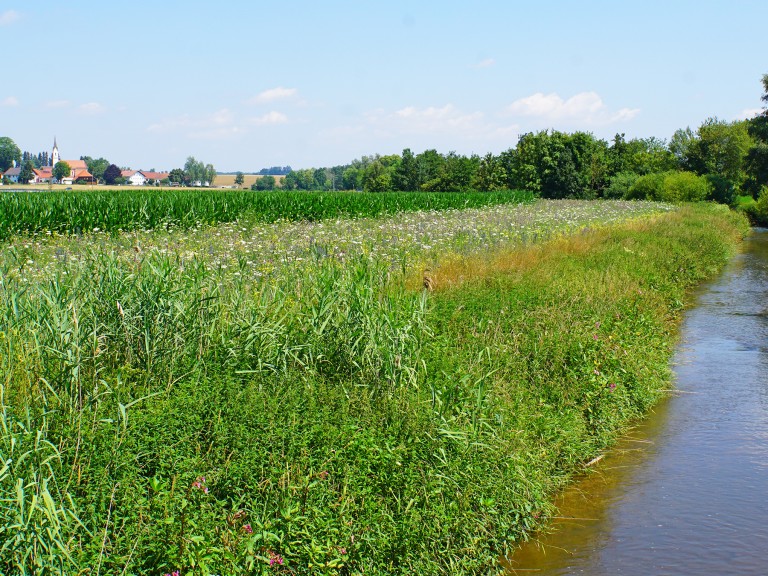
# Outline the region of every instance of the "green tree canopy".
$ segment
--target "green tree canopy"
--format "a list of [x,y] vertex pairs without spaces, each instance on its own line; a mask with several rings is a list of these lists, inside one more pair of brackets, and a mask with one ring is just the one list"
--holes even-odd
[[748,122],[748,131],[753,140],[750,148],[747,153],[745,161],[747,176],[746,187],[756,198],[762,187],[768,186],[768,73],[762,76],[763,91],[762,101],[766,103],[761,113]]
[[20,171],[19,180],[23,183],[28,183],[35,177],[34,170],[34,165],[31,160],[27,160],[27,161],[23,163]]
[[12,139],[8,137],[0,137],[0,172],[3,172],[13,166],[14,160],[18,165],[21,160],[21,151]]
[[104,178],[104,173],[111,163],[104,158],[95,159],[89,156],[82,156],[81,160],[85,161],[89,172],[90,172],[97,181],[102,181]]
[[52,174],[55,179],[60,182],[66,177],[69,177],[71,173],[71,167],[67,162],[63,161],[59,161],[53,168]]

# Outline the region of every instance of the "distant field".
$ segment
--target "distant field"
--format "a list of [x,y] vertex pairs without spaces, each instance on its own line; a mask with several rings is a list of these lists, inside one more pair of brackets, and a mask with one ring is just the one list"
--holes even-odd
[[[234,182],[236,175],[232,174],[218,174],[214,182],[214,187],[229,186],[235,186]],[[262,176],[254,174],[244,174],[244,182],[242,187],[249,188]],[[276,182],[281,182],[284,176],[275,176]]]

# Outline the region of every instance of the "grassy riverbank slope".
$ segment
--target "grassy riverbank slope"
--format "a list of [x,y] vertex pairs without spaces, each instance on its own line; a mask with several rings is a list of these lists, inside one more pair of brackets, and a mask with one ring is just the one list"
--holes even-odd
[[263,285],[246,278],[246,258],[213,266],[168,242],[160,253],[144,257],[139,248],[118,256],[104,238],[96,251],[72,261],[62,247],[51,246],[54,276],[26,279],[24,259],[6,260],[0,295],[0,359],[3,369],[0,434],[0,537],[0,572],[33,573],[149,574],[476,574],[498,569],[498,556],[551,514],[551,497],[576,470],[606,447],[626,423],[645,412],[669,385],[668,363],[687,289],[721,269],[746,230],[744,220],[718,206],[694,206],[583,230],[540,243],[525,242],[491,252],[434,255],[426,272],[380,263],[368,256],[329,258],[323,246],[309,246],[315,258],[299,275],[279,274]]

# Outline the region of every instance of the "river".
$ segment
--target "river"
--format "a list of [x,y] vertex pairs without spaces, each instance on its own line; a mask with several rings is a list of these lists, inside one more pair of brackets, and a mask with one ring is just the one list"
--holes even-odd
[[526,543],[510,558],[508,570],[511,574],[564,575],[756,575],[768,575],[768,231],[758,229],[745,241],[740,253],[730,262],[720,277],[704,286],[696,293],[693,307],[686,311],[681,330],[681,341],[674,358],[677,393],[665,401],[596,466],[596,470],[567,490],[558,501],[559,518],[554,521],[554,532]]

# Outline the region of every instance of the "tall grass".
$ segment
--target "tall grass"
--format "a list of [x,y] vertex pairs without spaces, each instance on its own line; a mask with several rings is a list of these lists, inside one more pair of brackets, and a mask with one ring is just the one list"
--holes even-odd
[[0,513],[13,542],[0,549],[0,573],[47,573],[218,574],[449,574],[494,571],[499,554],[549,517],[551,496],[577,467],[606,446],[622,426],[645,411],[668,386],[668,361],[685,289],[721,267],[743,232],[743,222],[718,209],[699,207],[627,224],[597,229],[509,253],[435,261],[433,290],[410,289],[400,270],[369,256],[307,260],[293,272],[260,281],[209,264],[205,257],[180,260],[176,254],[142,253],[129,262],[96,247],[46,276],[27,279],[14,259],[4,259],[0,289],[0,361],[3,419],[0,442]]

